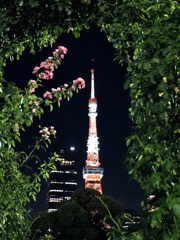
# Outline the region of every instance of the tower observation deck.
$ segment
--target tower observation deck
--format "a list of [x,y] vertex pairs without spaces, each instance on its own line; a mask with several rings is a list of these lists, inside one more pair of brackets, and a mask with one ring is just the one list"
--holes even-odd
[[87,158],[84,169],[83,170],[83,177],[85,180],[85,188],[90,188],[95,189],[101,193],[102,195],[102,187],[101,180],[103,176],[104,169],[100,167],[99,155],[99,151],[98,144],[99,144],[98,140],[96,123],[97,111],[97,101],[95,97],[94,73],[94,69],[91,69],[91,95],[90,97],[88,107],[89,105],[89,114],[88,112],[89,118],[89,133],[87,143]]

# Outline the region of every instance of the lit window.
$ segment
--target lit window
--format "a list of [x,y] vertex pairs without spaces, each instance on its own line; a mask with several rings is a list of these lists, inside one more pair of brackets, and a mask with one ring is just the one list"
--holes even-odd
[[68,173],[73,174],[77,174],[77,171],[73,170],[68,170],[70,171],[65,171],[65,173],[67,173],[70,174]]
[[57,211],[57,209],[48,209],[48,212],[52,212]]
[[69,166],[74,164],[74,161],[72,160],[68,160],[62,159],[60,163],[60,165],[64,165],[68,166],[69,164]]
[[59,202],[63,200],[63,198],[49,198],[49,202]]
[[63,182],[59,182],[59,181],[52,180],[51,183],[58,184],[63,184]]
[[70,200],[72,198],[70,197],[64,197],[65,200]]
[[65,182],[65,184],[76,185],[78,184],[74,182]]
[[54,189],[52,190],[48,191],[50,192],[63,192],[63,190],[59,190]]

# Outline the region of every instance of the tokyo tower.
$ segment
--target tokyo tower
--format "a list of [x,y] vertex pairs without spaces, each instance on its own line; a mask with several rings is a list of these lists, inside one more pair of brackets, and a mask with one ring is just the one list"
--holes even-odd
[[88,107],[89,105],[89,114],[88,112],[89,118],[89,133],[87,143],[87,158],[84,169],[83,170],[83,177],[85,180],[85,188],[90,188],[95,189],[101,193],[102,195],[102,187],[101,180],[103,176],[104,169],[100,167],[99,155],[99,151],[98,144],[99,144],[98,140],[96,123],[97,111],[97,101],[95,97],[94,73],[94,69],[91,69],[91,95],[90,97]]

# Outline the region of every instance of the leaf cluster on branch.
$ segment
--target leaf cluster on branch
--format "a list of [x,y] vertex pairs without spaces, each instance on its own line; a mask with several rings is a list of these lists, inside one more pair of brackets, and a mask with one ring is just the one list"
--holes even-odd
[[[144,237],[151,239],[160,238],[177,240],[180,236],[179,228],[180,194],[179,188],[180,184],[179,176],[180,172],[180,155],[179,151],[180,141],[180,114],[180,56],[179,52],[180,46],[180,30],[179,26],[180,22],[179,16],[180,12],[180,7],[177,1],[128,1],[124,0],[112,10],[109,9],[112,15],[111,21],[104,25],[103,30],[108,34],[108,40],[112,42],[114,47],[117,51],[117,58],[121,64],[127,65],[127,77],[124,87],[130,89],[131,105],[129,111],[129,115],[133,122],[132,135],[127,138],[128,153],[126,161],[129,171],[133,178],[138,181],[145,192],[147,200],[144,201],[143,208],[148,212],[146,220],[148,228],[144,228]],[[109,16],[104,15],[101,19],[109,21]],[[152,229],[152,236],[148,236],[149,229]],[[150,196],[154,196],[153,201],[148,200]]]
[[[26,127],[32,125],[35,117],[41,118],[43,112],[43,105],[50,107],[51,112],[53,109],[53,105],[56,101],[59,107],[61,99],[68,99],[72,98],[74,92],[77,92],[85,87],[85,82],[83,78],[78,78],[71,83],[61,85],[56,89],[52,87],[51,92],[45,92],[42,97],[36,94],[37,88],[43,87],[43,81],[50,80],[53,78],[53,74],[54,68],[58,68],[67,51],[66,47],[60,46],[53,52],[53,57],[49,57],[43,62],[41,62],[40,67],[36,66],[33,71],[36,80],[32,79],[27,83],[27,87],[23,90],[18,88],[14,83],[3,80],[2,79],[0,93],[1,103],[0,122],[1,120],[0,133],[0,181],[1,185],[0,194],[0,202],[2,203],[0,206],[0,237],[2,240],[9,239],[27,239],[30,224],[29,217],[29,210],[26,209],[26,204],[30,201],[31,197],[35,202],[37,193],[41,190],[41,179],[48,179],[50,170],[54,169],[54,162],[60,159],[56,153],[49,159],[40,159],[36,156],[37,151],[47,149],[51,143],[50,136],[55,136],[56,132],[53,126],[42,128],[39,132],[42,136],[36,139],[35,144],[30,151],[17,151],[16,148],[17,142],[21,142],[21,137],[22,131],[26,131]],[[30,164],[36,165],[37,171],[30,170]]]
[[[117,54],[116,59],[127,68],[127,78],[124,86],[130,90],[131,106],[129,110],[129,115],[133,122],[132,135],[127,138],[128,152],[126,162],[131,176],[140,183],[145,192],[147,198],[143,203],[143,208],[147,214],[142,231],[144,239],[152,240],[156,239],[175,240],[180,239],[180,181],[179,177],[180,171],[180,156],[179,152],[180,140],[180,102],[179,98],[180,92],[180,17],[180,7],[178,1],[170,0],[124,0],[120,1],[90,0],[73,0],[63,1],[33,0],[25,1],[15,0],[10,3],[1,0],[0,17],[0,30],[1,34],[0,41],[0,62],[1,92],[1,107],[4,103],[8,107],[1,109],[3,114],[2,123],[14,116],[18,118],[20,111],[18,105],[21,100],[22,93],[14,84],[3,85],[3,67],[7,58],[13,59],[14,56],[20,57],[24,50],[28,47],[30,52],[37,52],[37,46],[41,48],[53,43],[61,33],[72,31],[77,38],[81,30],[89,27],[92,22],[96,22],[100,29],[106,33],[108,41],[112,42]],[[1,136],[3,144],[11,142],[12,130],[12,123],[17,130],[15,123],[10,122],[6,137]],[[8,158],[5,152],[1,152],[1,156]],[[19,211],[24,211],[22,207]]]

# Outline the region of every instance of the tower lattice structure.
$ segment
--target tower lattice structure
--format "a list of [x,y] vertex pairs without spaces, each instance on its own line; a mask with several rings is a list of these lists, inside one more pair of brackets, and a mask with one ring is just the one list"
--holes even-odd
[[97,101],[95,97],[95,93],[94,74],[94,69],[91,69],[91,95],[90,97],[88,107],[89,105],[89,114],[88,112],[89,118],[89,132],[87,144],[87,158],[84,169],[83,170],[83,177],[85,180],[85,188],[90,188],[98,190],[102,195],[102,185],[101,180],[103,176],[104,169],[100,167],[99,154],[99,150],[98,146],[99,142],[98,143],[97,128],[96,124],[97,110]]

